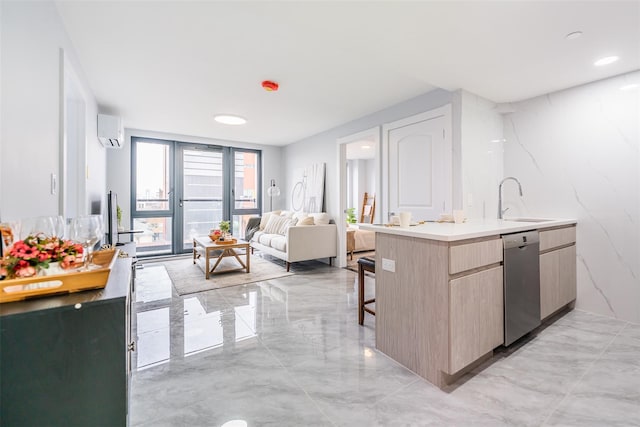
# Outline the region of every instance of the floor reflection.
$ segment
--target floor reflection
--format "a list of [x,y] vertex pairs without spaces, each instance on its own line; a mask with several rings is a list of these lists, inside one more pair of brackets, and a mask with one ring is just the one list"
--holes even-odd
[[188,298],[184,300],[184,355],[187,356],[209,349],[220,347],[223,343],[223,325],[221,311],[219,310],[207,313],[202,305],[197,298]]
[[235,319],[242,319],[242,321],[235,321],[235,341],[237,342],[251,338],[256,337],[256,326],[257,292],[253,291],[248,293],[248,304],[234,307],[235,315]]
[[163,265],[150,265],[138,270],[136,277],[136,303],[147,303],[164,300],[170,300],[172,295],[172,283]]
[[169,308],[167,307],[137,313],[137,369],[143,369],[148,368],[168,361],[170,357],[170,323]]
[[137,336],[136,366],[139,371],[165,363],[173,357],[186,357],[256,337],[257,319],[258,291],[245,292],[232,306],[223,302],[213,291],[182,297],[173,294],[171,282],[164,266],[159,264],[149,266],[139,271],[136,283],[136,311],[135,320]]

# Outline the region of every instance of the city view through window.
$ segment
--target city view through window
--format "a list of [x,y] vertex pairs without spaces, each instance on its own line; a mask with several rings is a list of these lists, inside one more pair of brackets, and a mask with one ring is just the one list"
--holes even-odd
[[[260,182],[260,154],[256,151],[180,146],[172,152],[172,144],[137,141],[135,159],[135,211],[133,215],[133,229],[143,231],[134,237],[139,253],[145,255],[177,253],[189,251],[193,246],[193,237],[208,235],[210,230],[217,228],[220,221],[230,219],[233,235],[242,238],[248,218],[259,214]],[[182,243],[174,246],[174,241]]]

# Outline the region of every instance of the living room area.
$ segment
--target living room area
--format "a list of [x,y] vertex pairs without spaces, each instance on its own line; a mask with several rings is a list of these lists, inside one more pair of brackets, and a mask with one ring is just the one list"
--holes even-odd
[[[102,300],[111,290],[79,292],[1,304],[2,399],[34,395],[13,406],[0,401],[1,425],[94,425],[168,426],[431,425],[639,425],[640,289],[638,285],[638,245],[628,238],[638,230],[638,110],[640,6],[633,2],[416,2],[162,1],[0,0],[0,224],[41,216],[71,218],[96,215],[104,219],[104,242],[119,243],[127,266],[113,270],[127,289],[116,297],[121,326],[102,321],[114,317]],[[407,281],[428,287],[440,280],[452,285],[504,267],[503,248],[495,249],[500,258],[454,272],[448,257],[464,244],[486,244],[479,233],[439,240],[443,270],[434,267],[428,253],[413,249],[421,227],[439,226],[463,235],[460,227],[501,223],[507,208],[510,218],[572,218],[573,239],[535,253],[538,259],[573,252],[552,267],[559,277],[571,260],[577,295],[513,347],[498,344],[459,371],[442,387],[379,349],[381,317],[392,316],[401,325],[390,338],[427,329],[449,343],[450,322],[419,323],[399,309],[382,312],[377,285],[391,283],[386,292],[414,307],[438,302],[404,294],[402,265],[416,268]],[[32,313],[77,315],[65,326],[60,319],[14,328],[27,304]],[[620,60],[602,68],[590,66],[603,45],[616,47]],[[104,334],[117,341],[115,357],[104,355],[98,343]],[[89,360],[115,360],[117,376],[93,367]],[[112,397],[110,376],[116,383],[118,404],[91,402],[91,395]],[[379,235],[397,232],[398,243],[375,251]],[[84,311],[98,306],[107,312],[94,326]],[[472,321],[473,343],[489,328],[484,323]],[[54,415],[47,419],[28,409],[38,401]],[[48,336],[43,352],[15,350],[38,342]],[[82,350],[66,331],[85,331]],[[358,268],[369,258],[370,264],[360,291]],[[63,349],[74,354],[73,365],[56,356]],[[472,302],[484,302],[490,293],[482,287]],[[31,375],[27,363],[47,364]],[[16,372],[26,372],[29,383],[16,380]],[[437,370],[444,373],[453,359],[447,358]],[[49,387],[46,394],[29,387]]]

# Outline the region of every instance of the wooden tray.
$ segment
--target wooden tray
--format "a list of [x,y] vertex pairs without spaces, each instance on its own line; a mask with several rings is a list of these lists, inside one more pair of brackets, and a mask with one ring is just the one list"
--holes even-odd
[[94,252],[93,263],[101,267],[97,269],[88,271],[79,271],[63,274],[44,276],[38,276],[25,278],[5,280],[0,280],[0,303],[23,300],[28,298],[44,296],[51,294],[74,292],[91,289],[105,288],[111,270],[118,257],[119,250],[115,249],[107,249]]
[[217,245],[233,244],[237,243],[237,239],[233,238],[234,239],[226,239],[222,241],[220,240],[216,240],[213,242]]

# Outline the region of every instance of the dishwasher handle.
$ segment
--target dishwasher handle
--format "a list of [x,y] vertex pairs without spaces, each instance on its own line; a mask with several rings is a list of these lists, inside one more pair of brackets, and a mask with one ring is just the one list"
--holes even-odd
[[503,246],[505,250],[509,249],[513,249],[517,248],[522,249],[530,245],[539,244],[539,235],[537,230],[503,235],[502,234]]

